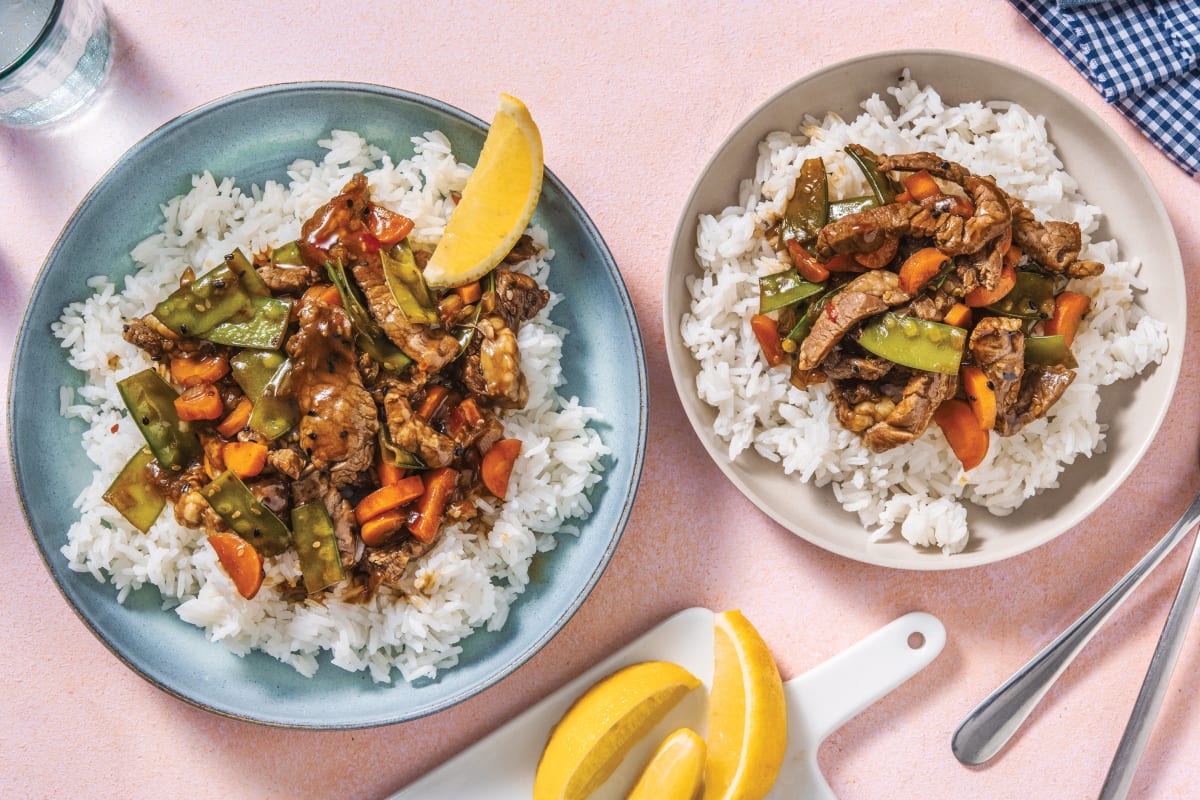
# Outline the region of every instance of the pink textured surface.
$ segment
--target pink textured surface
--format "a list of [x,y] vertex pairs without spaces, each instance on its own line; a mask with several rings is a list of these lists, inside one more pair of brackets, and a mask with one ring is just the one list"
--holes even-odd
[[[670,382],[662,341],[661,286],[675,219],[699,170],[733,124],[779,88],[825,63],[893,46],[937,46],[1006,59],[1039,73],[1078,96],[1120,134],[1152,177],[1175,223],[1189,280],[1189,305],[1200,309],[1199,184],[1187,178],[1102,101],[1084,80],[1003,0],[923,3],[810,2],[613,4],[456,2],[412,8],[376,3],[107,0],[117,37],[115,71],[98,105],[54,131],[0,133],[0,373],[6,376],[19,318],[42,260],[76,204],[119,153],[162,122],[210,99],[250,86],[303,79],[370,80],[434,96],[487,118],[501,90],[524,98],[541,126],[548,164],[581,200],[606,238],[629,286],[645,338],[653,409],[643,484],[624,540],[597,589],[559,636],[518,672],[468,703],[423,720],[369,731],[320,733],[277,730],[217,717],[164,695],[123,666],[87,631],[56,591],[26,530],[7,458],[0,462],[1,545],[9,574],[0,622],[0,797],[125,797],[185,794],[233,797],[382,797],[402,786],[676,610],[693,605],[743,609],[772,646],[785,678],[797,675],[906,611],[929,610],[946,623],[949,644],[933,665],[833,735],[819,754],[823,770],[840,798],[1088,798],[1098,793],[1185,562],[1182,549],[1168,559],[1082,654],[1006,752],[985,768],[964,768],[951,757],[948,738],[964,714],[1118,579],[1176,518],[1200,486],[1196,462],[1200,380],[1194,358],[1184,368],[1175,405],[1145,459],[1125,486],[1085,523],[1045,547],[1007,562],[957,573],[913,574],[860,565],[818,550],[771,523],[725,481],[692,434]],[[1199,632],[1192,630],[1134,786],[1134,798],[1193,798],[1200,774]]]

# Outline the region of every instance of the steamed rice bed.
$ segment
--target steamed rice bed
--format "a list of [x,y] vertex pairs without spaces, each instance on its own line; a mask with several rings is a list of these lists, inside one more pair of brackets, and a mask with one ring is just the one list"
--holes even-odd
[[[932,87],[921,87],[905,73],[898,86],[886,90],[893,104],[875,94],[860,105],[864,112],[849,123],[835,115],[800,120],[800,133],[773,132],[760,145],[755,174],[742,182],[737,205],[698,219],[696,256],[703,274],[688,279],[690,310],[681,321],[681,337],[699,364],[697,395],[717,411],[713,429],[727,444],[731,461],[750,448],[798,479],[830,486],[840,504],[859,518],[873,540],[899,535],[914,545],[937,547],[951,555],[968,543],[967,500],[997,516],[1007,515],[1041,490],[1056,487],[1058,474],[1078,457],[1104,451],[1105,426],[1098,422],[1099,387],[1133,376],[1162,359],[1167,349],[1166,325],[1146,315],[1135,303],[1135,294],[1146,290],[1137,259],[1119,255],[1116,241],[1092,241],[1102,212],[1082,199],[1076,181],[1066,173],[1047,136],[1044,119],[1010,102],[975,102],[947,107]],[[827,383],[802,390],[789,384],[787,369],[768,369],[749,324],[759,304],[758,278],[789,266],[766,244],[766,230],[780,219],[803,160],[820,157],[826,161],[831,199],[870,193],[862,173],[842,151],[855,142],[877,153],[933,152],[978,174],[993,176],[1001,188],[1024,201],[1039,219],[1080,223],[1084,245],[1079,257],[1105,263],[1103,275],[1071,281],[1069,289],[1089,295],[1092,305],[1071,347],[1079,364],[1076,378],[1049,414],[1010,438],[993,435],[982,465],[966,473],[935,424],[915,443],[872,454],[855,434],[838,423]]]
[[[332,664],[349,671],[368,670],[375,681],[391,681],[394,667],[406,681],[431,677],[457,662],[461,640],[477,628],[501,629],[512,605],[528,586],[530,564],[537,553],[554,549],[557,534],[578,532],[570,521],[591,513],[587,491],[600,480],[601,460],[609,451],[589,426],[597,412],[560,396],[562,343],[567,331],[551,322],[551,310],[562,298],[553,294],[546,308],[519,330],[518,339],[530,399],[523,410],[502,414],[506,435],[524,443],[510,480],[507,502],[492,504],[478,499],[483,514],[473,523],[447,526],[429,554],[410,564],[400,592],[383,587],[367,602],[343,602],[340,588],[319,600],[291,604],[281,598],[278,586],[300,576],[295,551],[267,560],[264,587],[251,601],[242,598],[218,563],[203,531],[180,526],[168,508],[144,536],[101,497],[123,465],[145,443],[122,403],[115,383],[153,364],[146,354],[122,338],[123,321],[146,313],[175,288],[188,265],[201,274],[237,247],[250,254],[297,239],[302,221],[331,199],[354,174],[365,172],[375,201],[415,220],[412,241],[436,244],[454,206],[451,192],[461,192],[472,169],[456,160],[445,137],[436,131],[413,139],[413,157],[398,161],[352,132],[336,131],[319,145],[327,151],[321,161],[298,160],[289,167],[287,184],[272,182],[242,190],[231,176],[218,181],[209,173],[193,176],[191,191],[164,204],[162,229],[132,250],[138,269],[120,285],[101,275],[87,282],[94,295],[67,308],[52,330],[69,352],[69,363],[86,375],[83,387],[63,389],[62,413],[85,421],[84,450],[97,469],[75,504],[80,513],[62,550],[71,568],[115,585],[119,602],[146,584],[159,589],[166,607],[239,656],[258,648],[310,677],[317,671],[320,652],[328,650]],[[541,252],[513,269],[532,275],[544,288],[553,253],[544,231],[535,226],[529,232]]]

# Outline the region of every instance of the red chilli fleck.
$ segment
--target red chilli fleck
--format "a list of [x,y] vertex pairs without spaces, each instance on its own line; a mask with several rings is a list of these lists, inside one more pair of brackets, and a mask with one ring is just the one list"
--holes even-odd
[[110,428],[110,432],[114,434],[118,433],[119,427],[119,423],[116,424],[115,424]]

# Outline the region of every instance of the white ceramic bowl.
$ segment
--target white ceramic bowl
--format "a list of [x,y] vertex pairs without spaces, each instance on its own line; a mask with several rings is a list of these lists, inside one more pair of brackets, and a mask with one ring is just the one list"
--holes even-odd
[[[1149,446],[1166,412],[1181,367],[1186,321],[1184,276],[1180,254],[1168,216],[1148,176],[1119,137],[1082,103],[1042,78],[1002,62],[962,53],[915,49],[874,54],[831,65],[788,86],[751,113],[729,134],[700,174],[676,228],[664,291],[664,322],[669,361],[677,391],[694,429],[715,462],[749,499],[788,530],[825,549],[866,563],[919,570],[955,569],[990,563],[1039,547],[1082,521],[1124,481]],[[702,272],[695,258],[697,217],[736,204],[739,182],[754,174],[758,143],[772,130],[796,131],[803,116],[834,111],[849,120],[860,114],[860,101],[893,85],[905,67],[921,85],[932,84],[948,104],[976,100],[1011,100],[1046,118],[1049,135],[1069,173],[1079,181],[1083,197],[1104,209],[1105,217],[1095,239],[1117,239],[1122,257],[1138,256],[1150,290],[1139,298],[1140,306],[1167,324],[1171,343],[1165,360],[1132,380],[1119,382],[1101,391],[1100,421],[1109,426],[1106,453],[1078,460],[1061,474],[1060,487],[1031,499],[1009,517],[996,517],[968,504],[971,539],[965,551],[948,557],[935,549],[918,549],[897,538],[872,544],[856,515],[842,510],[830,489],[803,483],[750,449],[731,462],[726,444],[712,431],[715,410],[697,398],[695,381],[699,366],[681,340],[679,325],[691,302],[684,279]]]

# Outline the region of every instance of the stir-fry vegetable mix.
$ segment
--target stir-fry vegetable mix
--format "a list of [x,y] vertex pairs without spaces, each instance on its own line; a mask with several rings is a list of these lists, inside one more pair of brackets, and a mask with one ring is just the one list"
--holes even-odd
[[[359,175],[303,225],[301,239],[249,256],[239,250],[199,277],[189,269],[176,289],[144,317],[128,321],[124,336],[150,354],[156,365],[119,381],[120,394],[146,441],[110,486],[104,498],[137,528],[147,532],[170,499],[179,522],[203,530],[239,592],[251,598],[263,583],[263,558],[295,550],[302,578],[284,594],[301,598],[347,584],[367,591],[398,582],[406,564],[430,547],[445,524],[475,517],[478,498],[503,498],[522,443],[506,436],[498,411],[525,406],[526,390],[520,369],[515,330],[544,307],[549,295],[530,278],[502,264],[480,281],[451,290],[431,290],[421,272],[429,254],[408,242],[412,221],[371,201],[365,177]],[[514,264],[537,253],[527,236],[504,261]]]
[[839,420],[876,452],[916,440],[936,421],[967,470],[985,458],[991,431],[1006,437],[1046,413],[1074,378],[1071,342],[1090,305],[1088,295],[1067,290],[1068,279],[1099,274],[1103,265],[1078,259],[1082,238],[1077,224],[1037,220],[1019,199],[1008,195],[992,181],[929,152],[881,157],[860,146],[850,144],[845,152],[865,176],[870,195],[831,199],[824,160],[815,157],[802,163],[780,220],[768,231],[768,240],[791,267],[759,278],[759,312],[749,322],[769,367],[789,366],[792,383],[802,388],[829,381]]

